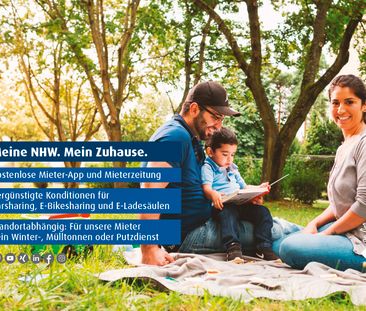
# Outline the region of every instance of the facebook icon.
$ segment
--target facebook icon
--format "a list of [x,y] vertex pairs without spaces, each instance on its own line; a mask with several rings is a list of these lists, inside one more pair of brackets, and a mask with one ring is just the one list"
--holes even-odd
[[49,265],[54,261],[54,257],[53,254],[49,253],[47,253],[43,255],[43,261]]

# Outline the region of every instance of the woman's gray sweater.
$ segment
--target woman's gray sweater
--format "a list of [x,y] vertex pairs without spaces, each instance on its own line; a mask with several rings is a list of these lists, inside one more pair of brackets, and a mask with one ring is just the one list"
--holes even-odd
[[366,256],[366,130],[360,134],[352,137],[346,141],[338,148],[334,164],[330,174],[328,185],[328,195],[331,207],[334,214],[337,219],[347,212],[350,209],[359,216],[365,218],[365,223],[345,235],[352,241],[354,247],[354,252],[358,254]]

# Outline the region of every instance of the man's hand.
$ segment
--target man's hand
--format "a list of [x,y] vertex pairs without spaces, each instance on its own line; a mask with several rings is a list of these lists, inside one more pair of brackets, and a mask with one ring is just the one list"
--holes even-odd
[[221,210],[223,209],[222,196],[219,192],[215,191],[212,191],[211,195],[211,199],[213,203],[215,208]]
[[318,230],[316,224],[313,222],[309,222],[311,223],[308,223],[306,227],[302,230],[302,233],[314,234],[318,233]]
[[173,257],[163,249],[158,246],[159,245],[141,245],[142,257],[142,263],[145,264],[163,266],[175,261]]

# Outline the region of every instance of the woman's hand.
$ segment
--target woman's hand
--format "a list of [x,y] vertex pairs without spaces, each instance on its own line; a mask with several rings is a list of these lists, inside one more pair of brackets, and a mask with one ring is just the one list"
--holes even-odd
[[314,234],[318,233],[318,229],[316,224],[314,222],[310,222],[302,231],[302,233]]
[[327,229],[322,231],[317,234],[322,235],[332,235],[336,233],[332,231],[334,230],[330,230],[328,227]]
[[331,206],[328,206],[321,214],[309,222],[306,227],[302,230],[303,233],[314,234],[318,233],[318,228],[319,228],[326,224],[335,220],[335,216],[334,215]]

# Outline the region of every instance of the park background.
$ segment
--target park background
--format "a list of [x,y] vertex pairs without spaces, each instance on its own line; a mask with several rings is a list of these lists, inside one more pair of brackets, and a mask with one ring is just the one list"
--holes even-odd
[[[239,118],[226,118],[224,124],[234,129],[240,140],[236,160],[247,183],[258,184],[261,180],[272,181],[287,173],[289,177],[272,189],[268,205],[273,214],[304,225],[327,206],[326,183],[336,149],[342,141],[342,134],[328,117],[327,85],[339,73],[350,73],[366,77],[365,14],[366,0],[351,1],[255,0],[239,1],[195,0],[169,1],[102,1],[0,0],[0,93],[0,140],[5,141],[145,141],[166,120],[179,110],[189,89],[199,81],[216,80],[226,86],[231,106],[243,113]],[[121,252],[113,252],[111,247],[95,247],[91,256],[76,258],[63,266],[7,265],[1,262],[3,282],[0,307],[17,309],[153,309],[157,308],[188,309],[318,309],[320,303],[327,309],[354,309],[346,295],[338,294],[324,299],[301,302],[279,302],[257,300],[248,305],[229,299],[206,295],[202,298],[156,292],[151,286],[121,283],[116,286],[100,284],[92,274],[126,265]],[[137,187],[133,184],[114,183],[64,184],[44,184],[26,185],[17,183],[12,187]],[[2,246],[1,253],[30,251],[29,246]],[[134,167],[139,163],[93,163],[92,166]],[[29,167],[49,166],[49,163],[6,163],[10,165]],[[80,162],[64,162],[58,166],[72,167],[91,166]],[[36,276],[41,273],[51,275],[46,280],[36,282]],[[17,277],[30,276],[30,282],[21,282]]]

